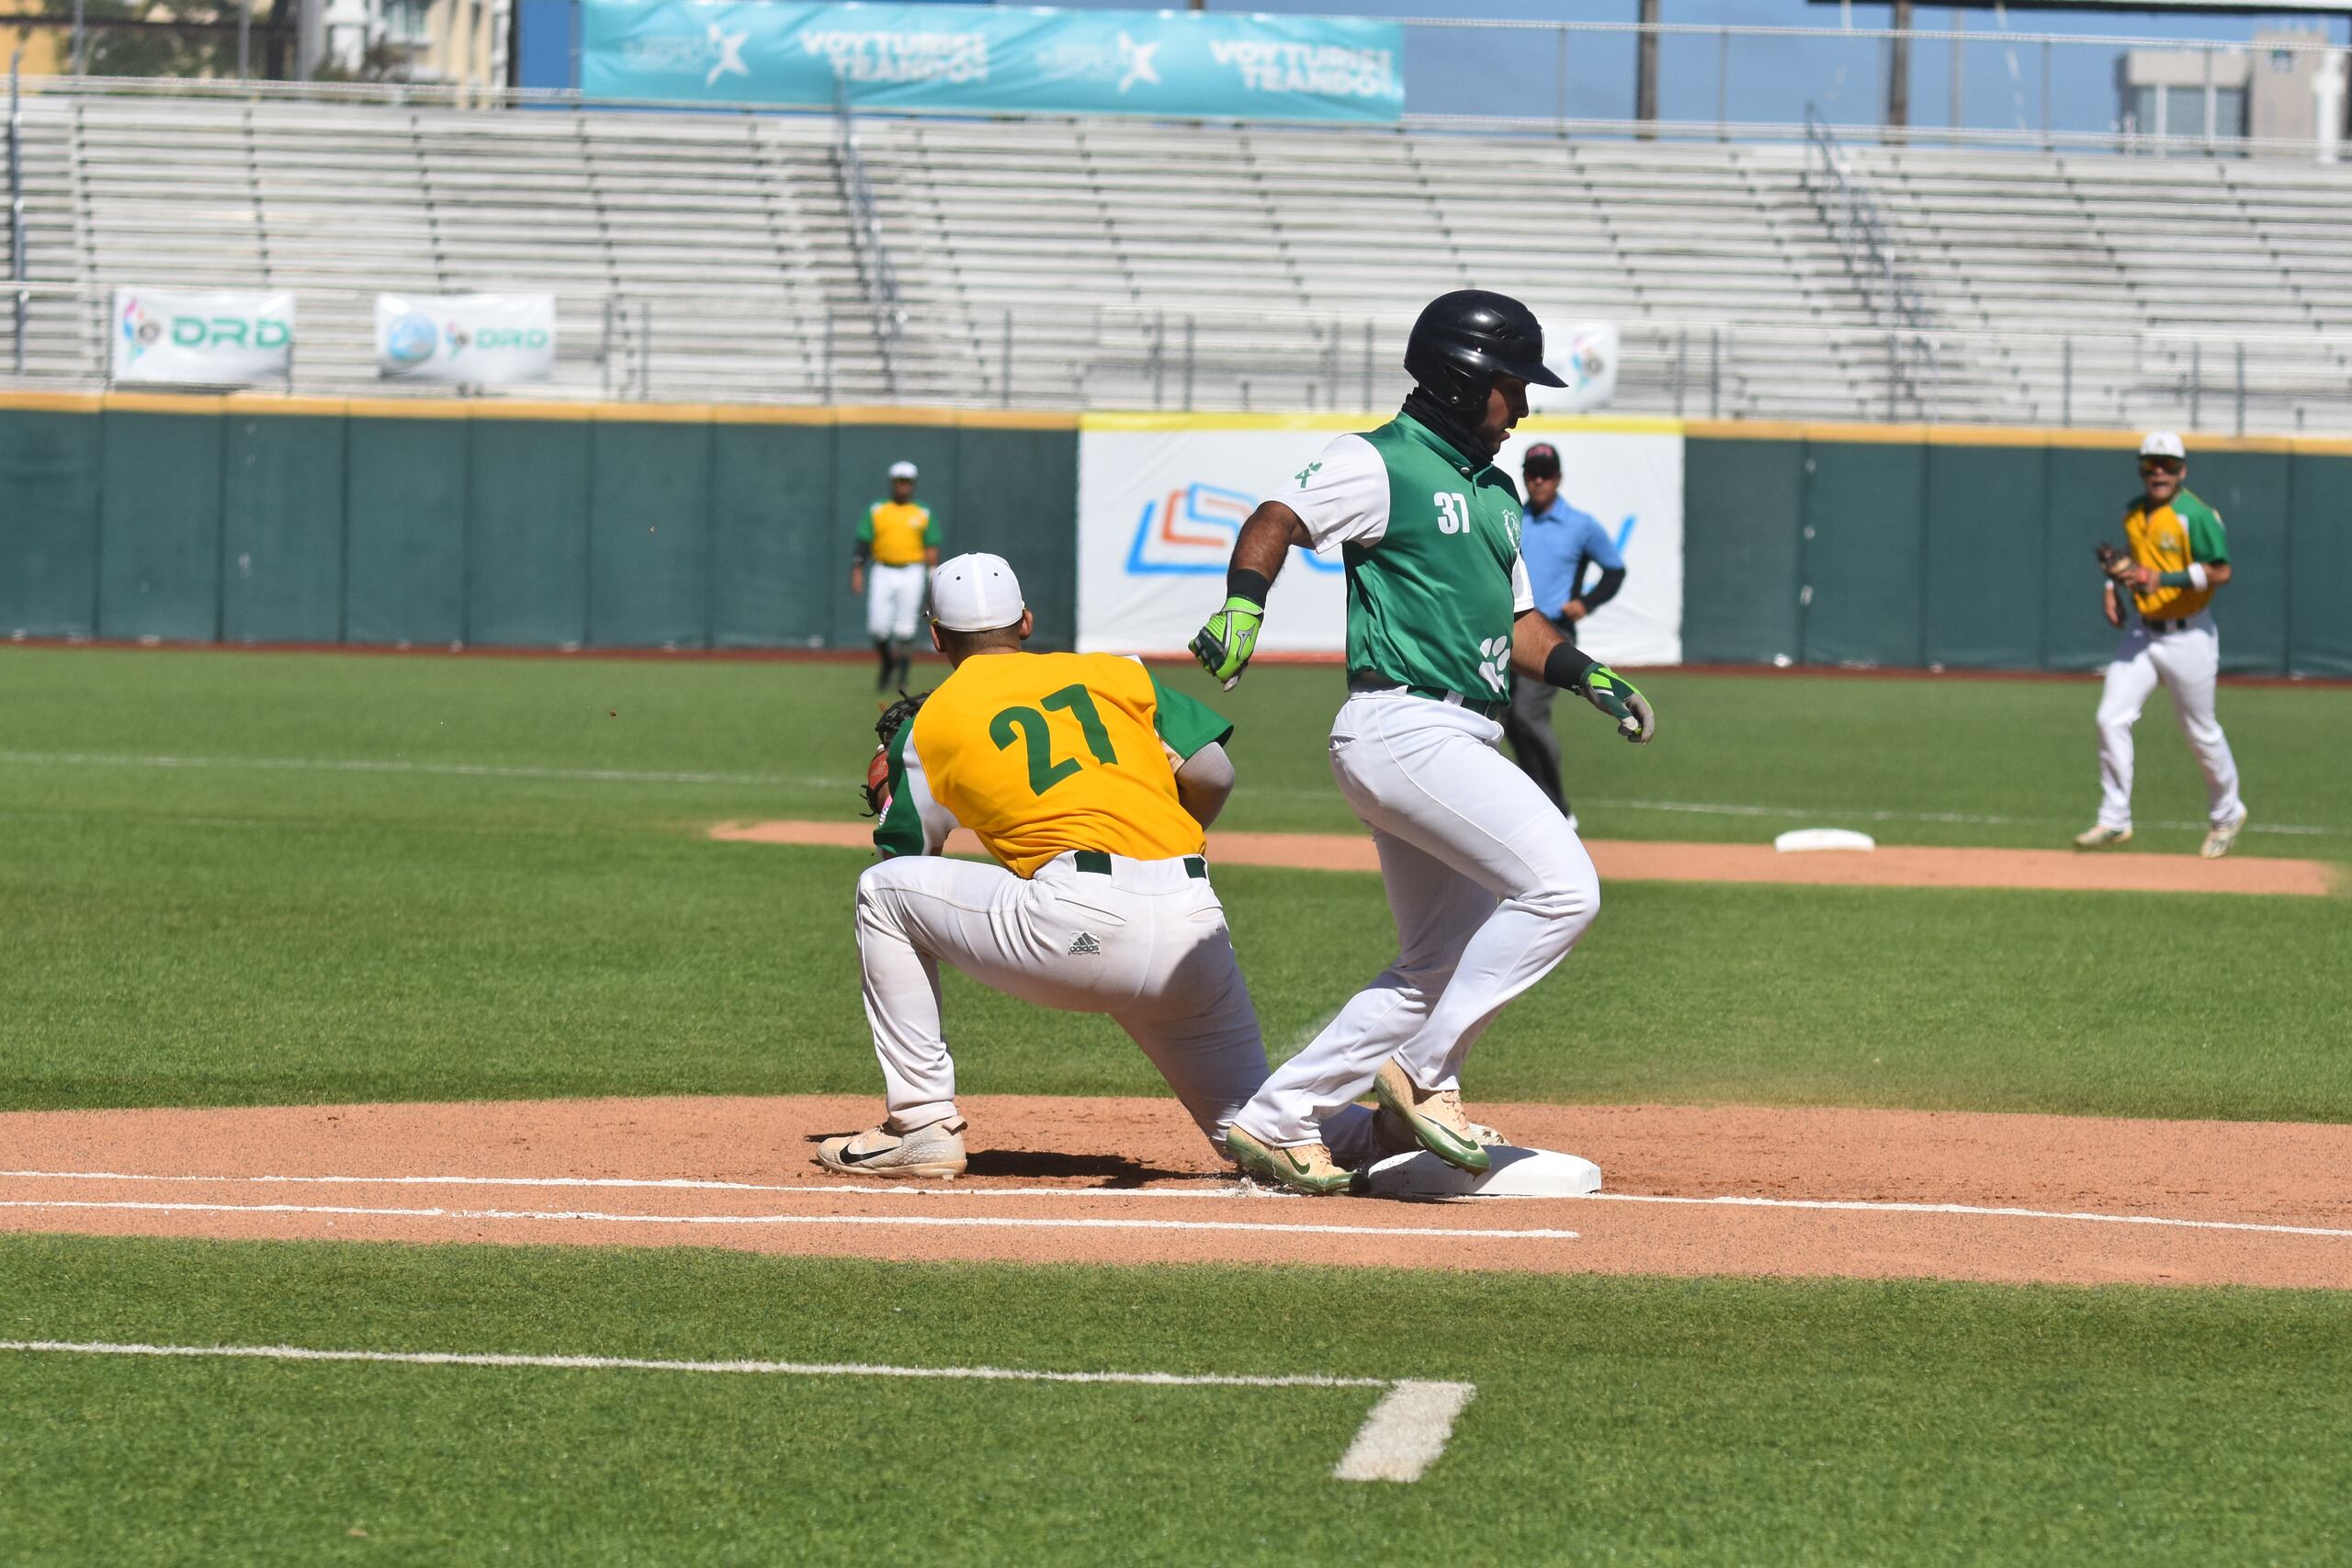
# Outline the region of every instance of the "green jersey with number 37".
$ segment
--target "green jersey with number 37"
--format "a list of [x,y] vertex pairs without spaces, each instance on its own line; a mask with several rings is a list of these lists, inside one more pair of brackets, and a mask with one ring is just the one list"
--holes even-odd
[[1374,432],[1340,436],[1297,475],[1294,487],[1272,497],[1299,515],[1317,549],[1341,543],[1348,584],[1347,663],[1351,677],[1368,677],[1436,696],[1451,692],[1482,704],[1504,701],[1510,692],[1512,625],[1517,614],[1533,607],[1532,592],[1519,553],[1522,510],[1516,488],[1498,468],[1469,459],[1410,415],[1401,414]]

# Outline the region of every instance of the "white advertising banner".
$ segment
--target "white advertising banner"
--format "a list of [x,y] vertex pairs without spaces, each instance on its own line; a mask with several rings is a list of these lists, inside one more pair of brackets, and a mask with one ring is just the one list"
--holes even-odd
[[114,382],[217,387],[238,387],[286,382],[290,376],[295,328],[295,298],[289,292],[173,290],[127,287],[113,291],[111,378]]
[[1619,333],[1614,323],[1584,321],[1548,334],[1546,363],[1568,383],[1560,389],[1529,386],[1530,409],[1537,412],[1592,412],[1605,407],[1613,400],[1619,359]]
[[[1239,526],[1262,498],[1277,493],[1338,433],[1368,427],[1363,418],[1218,416],[1091,415],[1082,420],[1080,456],[1079,646],[1082,650],[1176,656],[1222,601],[1227,559]],[[1671,420],[1577,420],[1538,416],[1527,422],[1498,459],[1514,477],[1524,447],[1542,439],[1561,451],[1566,501],[1600,520],[1626,558],[1627,577],[1619,595],[1581,626],[1579,644],[1609,662],[1635,667],[1680,662],[1683,437]],[[1295,550],[1273,591],[1259,648],[1271,653],[1340,655],[1345,651],[1346,577],[1339,558]]]
[[376,335],[379,374],[383,378],[490,386],[548,380],[554,376],[557,324],[554,297],[547,294],[482,294],[428,296],[382,294],[376,298]]

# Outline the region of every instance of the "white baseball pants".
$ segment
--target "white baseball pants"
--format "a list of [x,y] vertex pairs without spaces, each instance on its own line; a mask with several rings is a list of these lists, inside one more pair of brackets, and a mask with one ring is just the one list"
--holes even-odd
[[888,640],[909,641],[913,639],[928,579],[928,570],[920,561],[902,565],[869,564],[867,570],[867,628],[870,640],[878,642]]
[[1393,1055],[1422,1089],[1456,1088],[1465,1055],[1498,1011],[1559,964],[1598,913],[1600,889],[1591,860],[1566,819],[1531,780],[1497,750],[1501,726],[1468,710],[1399,692],[1355,694],[1340,709],[1330,736],[1330,757],[1340,791],[1373,834],[1398,937],[1399,955],[1295,1056],[1276,1069],[1238,1120],[1254,1136],[1284,1146],[1316,1140],[1320,1125],[1364,1093],[1381,1064]]
[[2159,682],[2170,689],[2177,718],[2208,785],[2210,823],[2216,826],[2234,819],[2244,811],[2234,758],[2214,713],[2218,669],[2218,630],[2210,613],[2200,613],[2183,630],[2159,634],[2136,622],[2127,628],[2106,671],[2104,692],[2098,710],[2102,800],[2097,821],[2102,826],[2122,829],[2132,826],[2131,800],[2134,773],[2133,728]]
[[1189,875],[1182,860],[1144,862],[1112,856],[1109,874],[1081,872],[1066,853],[1024,881],[1001,866],[933,856],[895,857],[868,868],[859,878],[855,919],[865,1008],[886,1082],[892,1127],[902,1133],[954,1116],[954,1071],[941,1020],[938,965],[944,962],[994,990],[1059,1010],[1107,1014],[1136,1041],[1220,1153],[1226,1128],[1264,1080],[1266,1065],[1257,1017],[1233,951],[1221,905],[1208,880]]

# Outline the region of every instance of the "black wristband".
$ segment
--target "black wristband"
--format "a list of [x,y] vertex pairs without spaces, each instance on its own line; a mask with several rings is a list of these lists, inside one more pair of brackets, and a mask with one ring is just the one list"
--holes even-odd
[[1267,577],[1256,571],[1239,568],[1230,568],[1227,576],[1228,596],[1244,598],[1262,609],[1270,594],[1271,583]]
[[1579,692],[1586,673],[1600,661],[1582,652],[1572,642],[1563,641],[1549,653],[1544,665],[1544,679],[1550,685],[1573,692]]

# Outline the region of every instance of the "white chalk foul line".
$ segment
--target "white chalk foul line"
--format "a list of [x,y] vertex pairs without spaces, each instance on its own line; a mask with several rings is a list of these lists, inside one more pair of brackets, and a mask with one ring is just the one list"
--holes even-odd
[[[837,788],[857,782],[844,775],[783,775],[731,773],[571,768],[512,764],[415,761],[391,759],[277,758],[40,752],[0,750],[0,763],[153,769],[208,769],[350,773],[609,783]],[[1994,826],[2072,827],[2075,818],[1945,811],[1924,811],[1593,797],[1589,804],[1598,807],[1677,814]],[[2352,827],[2284,824],[2257,820],[2247,825],[2246,833],[2300,836],[2352,836]],[[1262,793],[1329,799],[1327,789],[1255,786]],[[2209,825],[2200,821],[2155,821],[2143,826],[2201,831]]]
[[355,1205],[243,1204],[154,1201],[0,1200],[0,1210],[57,1210],[267,1214],[718,1226],[879,1226],[900,1227],[1175,1231],[1468,1239],[1577,1240],[1576,1231],[1552,1228],[1466,1228],[1328,1224],[1194,1220],[860,1214],[672,1215],[579,1211],[367,1207]]
[[1045,1185],[1019,1187],[922,1186],[876,1183],[760,1183],[684,1178],[661,1179],[439,1175],[357,1176],[341,1175],[180,1175],[86,1171],[0,1170],[0,1179],[180,1184],[294,1184],[414,1187],[486,1187],[699,1190],[836,1195],[889,1199],[927,1197],[1217,1199],[1301,1196],[1229,1180],[1186,1188],[1091,1188]]
[[2198,1230],[2288,1235],[2324,1238],[2352,1238],[2352,1228],[2314,1227],[2256,1222],[2197,1220],[2167,1216],[2117,1214],[2085,1212],[2045,1211],[2028,1208],[1890,1201],[1799,1200],[1746,1196],[1689,1196],[1597,1192],[1584,1195],[1575,1201],[1697,1206],[1721,1206],[1842,1212],[1922,1213],[2138,1225]]
[[61,1341],[0,1341],[0,1350],[106,1355],[520,1368],[659,1371],[681,1372],[1001,1381],[1167,1386],[1391,1388],[1391,1380],[1306,1374],[1262,1375],[1056,1371],[991,1367],[915,1367],[883,1364],[799,1362],[759,1359],[689,1360],[592,1356],[327,1349],[286,1346],[191,1346]]
[[[0,1179],[176,1184],[288,1184],[621,1189],[739,1191],[899,1200],[933,1197],[1147,1199],[1281,1199],[1294,1195],[1234,1183],[1187,1189],[1076,1188],[1060,1186],[989,1187],[745,1183],[713,1179],[551,1177],[282,1175],[179,1175],[95,1171],[0,1170]],[[1702,1196],[1595,1192],[1570,1201],[1863,1212],[1917,1213],[2304,1235],[2324,1238],[2352,1238],[2352,1229],[2280,1224],[1896,1201],[1786,1199],[1739,1195]],[[1189,1225],[1193,1222],[1097,1222]],[[912,1221],[873,1219],[865,1223],[905,1224]],[[1512,1231],[1499,1234],[1529,1235],[1546,1233]]]
[[418,761],[390,759],[265,758],[32,752],[0,750],[0,763],[157,769],[209,769],[342,773],[605,783],[774,786],[830,787],[847,782],[841,778],[744,773],[567,768],[531,765]]
[[[1592,797],[1589,804],[1595,807],[1662,813],[1770,818],[1908,822],[1948,825],[2063,827],[2071,825],[2075,818],[1962,812],[1653,800]],[[2329,825],[2303,825],[2256,822],[2247,824],[2245,831],[2293,836],[2352,835],[2352,829]],[[2211,824],[2202,821],[2143,820],[2143,826],[2161,829],[2204,831]]]
[[1182,1387],[1380,1389],[1387,1391],[1363,1422],[1332,1474],[1342,1481],[1416,1482],[1442,1453],[1456,1418],[1476,1391],[1471,1382],[1356,1378],[1315,1374],[1266,1375],[1053,1371],[981,1366],[938,1368],[850,1363],[816,1363],[748,1359],[700,1361],[591,1356],[325,1349],[288,1346],[190,1346],[125,1343],[23,1340],[0,1342],[0,1351],[153,1358],[186,1358],[561,1370],[616,1370],[692,1373],[960,1380]]

